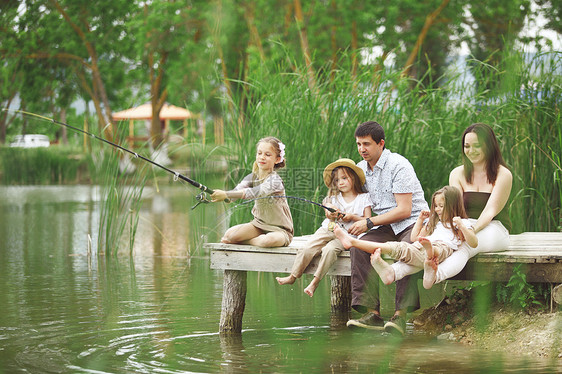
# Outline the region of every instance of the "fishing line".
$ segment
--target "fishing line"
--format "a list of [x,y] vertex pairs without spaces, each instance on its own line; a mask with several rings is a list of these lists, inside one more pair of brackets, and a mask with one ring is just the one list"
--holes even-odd
[[[174,175],[174,181],[180,179],[203,191],[195,198],[199,201],[191,208],[193,209],[201,203],[205,203],[210,202],[204,193],[212,194],[214,191],[206,186],[181,174],[137,153],[122,146],[100,137],[77,127],[40,115],[34,113],[21,110],[11,110],[4,107],[3,111],[10,111],[24,115],[30,116],[45,120],[52,123],[69,128],[75,131],[80,132],[130,154],[137,158],[139,158]],[[228,198],[225,202],[229,202]]]
[[335,209],[313,201],[305,198],[293,196],[283,195],[269,195],[271,196],[266,196],[254,198],[252,199],[246,200],[236,205],[236,206],[250,203],[257,200],[273,198],[281,198],[292,199],[296,200],[301,201],[315,205],[325,209],[331,212],[331,213],[335,213],[337,210]]

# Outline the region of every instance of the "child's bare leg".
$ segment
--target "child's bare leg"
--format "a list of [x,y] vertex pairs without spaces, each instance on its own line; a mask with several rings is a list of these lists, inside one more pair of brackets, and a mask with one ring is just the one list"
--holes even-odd
[[313,295],[320,281],[321,280],[317,277],[315,275],[313,279],[310,283],[304,290],[305,293],[311,297],[313,297]]
[[278,247],[286,245],[286,237],[283,233],[279,232],[270,232],[266,234],[262,234],[247,241],[251,245],[268,248],[273,247]]
[[430,289],[434,285],[436,281],[436,276],[438,268],[438,260],[437,257],[427,258],[424,263],[423,288]]
[[384,243],[380,243],[363,240],[354,238],[348,234],[345,230],[338,226],[337,225],[333,232],[340,241],[346,250],[352,247],[358,248],[363,251],[371,254],[375,252],[376,248],[382,250],[382,254],[390,254],[390,247]]
[[381,248],[375,250],[371,257],[371,263],[373,267],[377,272],[385,285],[388,285],[394,282],[395,277],[394,270],[381,256]]
[[246,223],[244,224],[237,225],[228,229],[221,240],[221,242],[228,244],[236,244],[243,243],[262,234],[263,232],[250,223]]
[[276,277],[277,282],[281,285],[292,284],[294,283],[297,278],[291,274],[289,276],[285,277]]

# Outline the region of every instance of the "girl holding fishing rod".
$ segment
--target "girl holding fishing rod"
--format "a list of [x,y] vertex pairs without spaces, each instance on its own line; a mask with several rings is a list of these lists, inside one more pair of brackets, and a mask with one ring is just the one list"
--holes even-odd
[[344,248],[342,244],[335,236],[333,230],[336,218],[341,220],[343,225],[347,230],[354,222],[371,217],[371,209],[372,203],[368,193],[364,193],[365,175],[362,169],[356,166],[355,162],[350,159],[339,159],[326,167],[323,173],[324,182],[328,188],[328,195],[323,202],[325,206],[335,209],[335,213],[326,209],[326,217],[321,226],[307,242],[303,249],[299,249],[289,276],[275,278],[280,285],[293,284],[297,278],[301,277],[305,269],[316,256],[321,255],[318,267],[311,282],[304,290],[306,294],[312,297],[320,281],[326,274]]
[[[252,212],[254,218],[251,222],[237,225],[228,229],[221,240],[225,244],[248,244],[263,247],[276,247],[289,245],[293,237],[293,219],[285,195],[285,191],[283,181],[276,171],[285,166],[285,145],[278,139],[274,137],[267,137],[259,140],[257,146],[256,159],[253,166],[252,173],[248,175],[231,191],[215,190],[211,195],[212,202],[219,202],[228,199],[238,199],[255,200]],[[280,198],[262,199],[268,196]]]

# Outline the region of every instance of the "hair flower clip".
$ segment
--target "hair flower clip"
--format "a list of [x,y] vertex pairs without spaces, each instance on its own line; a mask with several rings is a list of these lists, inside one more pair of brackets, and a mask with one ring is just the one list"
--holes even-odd
[[278,145],[280,150],[280,154],[281,160],[280,162],[284,161],[285,153],[285,144],[280,141],[279,140]]

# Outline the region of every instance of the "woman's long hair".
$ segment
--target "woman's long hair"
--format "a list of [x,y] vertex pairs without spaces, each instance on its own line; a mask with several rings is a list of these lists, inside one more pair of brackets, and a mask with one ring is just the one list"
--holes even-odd
[[474,123],[465,129],[462,138],[461,149],[462,147],[462,157],[464,169],[464,175],[467,182],[471,184],[473,177],[473,165],[464,152],[464,147],[466,135],[472,132],[476,134],[483,151],[486,163],[486,167],[487,179],[490,184],[494,185],[498,174],[500,165],[506,166],[501,153],[497,139],[493,130],[489,125],[482,123]]
[[428,235],[434,232],[436,226],[439,221],[439,217],[435,210],[436,205],[435,200],[436,196],[443,195],[444,199],[444,204],[441,222],[446,228],[450,228],[453,232],[456,238],[460,240],[464,240],[462,233],[453,223],[453,218],[455,217],[468,218],[465,210],[461,191],[457,188],[453,186],[446,186],[436,191],[432,196],[429,220],[426,229]]

